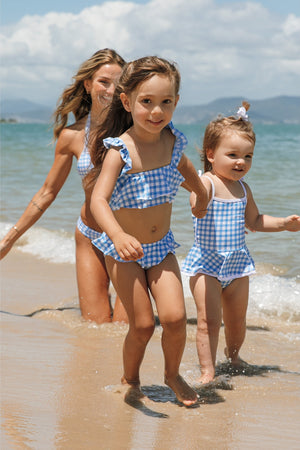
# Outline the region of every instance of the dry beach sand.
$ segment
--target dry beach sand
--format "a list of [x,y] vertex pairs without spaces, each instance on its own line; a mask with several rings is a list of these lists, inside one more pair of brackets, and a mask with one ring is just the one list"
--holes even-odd
[[[72,450],[123,449],[300,449],[300,343],[288,337],[299,332],[299,323],[289,323],[273,319],[249,316],[246,340],[241,355],[251,366],[243,373],[230,374],[223,355],[224,337],[221,329],[218,357],[219,383],[206,389],[198,389],[201,403],[192,409],[179,406],[171,392],[163,383],[163,359],[160,343],[161,330],[158,325],[148,346],[141,372],[142,389],[146,395],[145,401],[128,404],[124,402],[120,378],[122,374],[122,344],[128,326],[122,324],[107,324],[100,326],[81,320],[78,306],[74,265],[48,263],[14,250],[0,263],[1,279],[1,449],[68,449]],[[187,298],[188,336],[181,368],[182,375],[191,383],[199,376],[199,370],[195,345],[195,309],[192,299]]]

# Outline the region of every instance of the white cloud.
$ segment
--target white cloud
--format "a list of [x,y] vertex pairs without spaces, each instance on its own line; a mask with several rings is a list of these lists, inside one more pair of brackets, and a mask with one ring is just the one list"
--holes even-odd
[[82,10],[79,14],[63,13],[49,13],[43,16],[26,16],[13,26],[2,28],[1,45],[2,62],[1,76],[3,88],[2,95],[6,97],[21,97],[54,104],[61,91],[70,81],[79,64],[99,48],[108,47],[114,48],[126,59],[132,59],[148,54],[156,54],[177,61],[182,75],[182,103],[204,103],[221,96],[241,95],[254,99],[284,94],[299,95],[300,56],[300,19],[292,14],[285,17],[273,15],[258,2],[250,1],[224,4],[218,8],[213,0],[153,0],[145,4],[126,2],[109,2]]

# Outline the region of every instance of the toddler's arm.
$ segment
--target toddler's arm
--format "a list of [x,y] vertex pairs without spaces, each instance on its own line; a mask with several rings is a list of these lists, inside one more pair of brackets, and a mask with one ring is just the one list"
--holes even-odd
[[249,186],[245,184],[247,191],[247,203],[245,215],[245,220],[247,225],[251,231],[269,232],[273,232],[288,231],[295,232],[300,231],[300,216],[296,215],[291,215],[284,218],[282,217],[276,217],[263,214],[260,214],[256,204]]

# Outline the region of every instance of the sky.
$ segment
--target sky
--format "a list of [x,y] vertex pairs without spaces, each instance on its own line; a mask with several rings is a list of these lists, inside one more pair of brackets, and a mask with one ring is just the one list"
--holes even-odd
[[65,87],[70,84],[80,64],[98,50],[107,47],[113,48],[128,61],[147,55],[157,55],[177,62],[182,78],[180,103],[185,105],[206,104],[218,98],[236,96],[251,100],[264,99],[281,95],[300,96],[300,0],[260,0],[238,1],[210,0],[51,0],[27,0],[23,2],[11,0],[2,3],[0,14],[1,19],[0,40],[0,66],[1,98],[6,99],[26,99],[40,104],[53,106]]

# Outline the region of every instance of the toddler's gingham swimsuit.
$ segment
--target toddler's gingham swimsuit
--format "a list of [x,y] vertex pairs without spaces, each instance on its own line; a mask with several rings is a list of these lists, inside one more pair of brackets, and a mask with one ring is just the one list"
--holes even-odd
[[215,196],[215,191],[214,184],[211,178],[207,177],[210,181],[212,185],[212,198],[209,204],[207,213],[203,218],[199,219],[193,216],[194,238],[194,244],[182,264],[182,272],[190,276],[202,273],[216,278],[220,281],[223,288],[229,285],[232,280],[255,273],[255,269],[254,262],[245,243],[245,210],[247,202],[247,195],[245,187],[242,181],[239,181],[244,191],[244,197],[236,199],[222,199]]
[[[89,112],[85,127],[85,141],[83,150],[77,162],[77,170],[82,180],[93,167],[88,147],[89,133],[90,131],[91,113]],[[85,224],[84,224],[80,215],[77,221],[77,227],[80,232],[85,236],[89,238],[90,240],[98,238],[102,234],[97,231],[92,229]]]
[[[183,133],[175,129],[171,122],[167,125],[176,138],[173,149],[171,161],[168,165],[147,171],[135,173],[128,173],[132,168],[132,162],[127,148],[123,141],[119,138],[108,138],[103,141],[106,148],[115,148],[119,151],[124,164],[111,197],[110,206],[113,211],[123,208],[135,208],[142,209],[147,208],[165,203],[172,203],[180,185],[184,180],[177,167],[187,144],[187,140]],[[160,263],[169,253],[175,254],[175,249],[180,245],[175,242],[173,234],[171,229],[161,240],[147,244],[141,244],[145,255],[136,261],[145,269],[149,268]],[[92,241],[94,245],[106,255],[112,256],[116,260],[122,262],[129,262],[122,259],[118,254],[112,242],[106,233],[102,233],[100,237]]]

